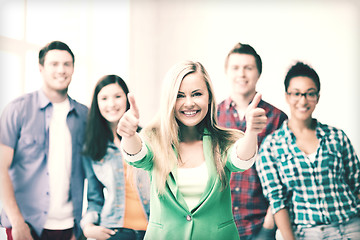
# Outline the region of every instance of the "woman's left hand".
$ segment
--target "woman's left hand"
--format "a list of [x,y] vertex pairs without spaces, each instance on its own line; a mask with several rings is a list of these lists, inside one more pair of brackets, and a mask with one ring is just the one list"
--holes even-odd
[[84,226],[83,232],[85,237],[90,238],[94,238],[98,240],[104,240],[109,238],[116,233],[112,230],[104,227],[92,224],[88,224]]

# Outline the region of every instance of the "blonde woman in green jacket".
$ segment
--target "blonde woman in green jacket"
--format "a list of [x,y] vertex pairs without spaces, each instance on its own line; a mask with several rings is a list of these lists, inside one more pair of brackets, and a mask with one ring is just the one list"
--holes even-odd
[[240,239],[235,225],[231,209],[231,198],[229,184],[230,174],[234,171],[243,171],[251,167],[255,160],[257,145],[257,135],[266,126],[265,110],[256,107],[262,96],[257,95],[249,106],[246,113],[247,129],[245,133],[235,130],[221,128],[217,125],[216,112],[216,103],[213,88],[208,74],[202,65],[197,62],[186,61],[173,66],[166,75],[162,91],[159,114],[152,123],[145,127],[141,133],[137,135],[136,131],[139,121],[139,112],[133,95],[129,94],[130,108],[120,120],[117,131],[122,137],[122,150],[127,161],[136,167],[142,168],[149,171],[151,179],[150,217],[145,239],[184,240],[193,239],[197,240],[208,239]]

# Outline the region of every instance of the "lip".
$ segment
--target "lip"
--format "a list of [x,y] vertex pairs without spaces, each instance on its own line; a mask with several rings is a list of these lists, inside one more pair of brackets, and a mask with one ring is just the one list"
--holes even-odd
[[297,107],[296,110],[301,113],[305,113],[309,111],[311,109],[308,107]]
[[181,113],[187,117],[194,117],[196,115],[201,111],[199,110],[188,110],[184,111],[181,111]]
[[247,84],[248,81],[247,80],[242,78],[240,79],[238,78],[237,80],[236,78],[234,82],[240,84]]
[[108,115],[109,114],[113,114],[114,115],[119,113],[119,110],[115,109],[111,109],[113,110],[107,110]]
[[56,77],[55,79],[60,82],[64,82],[67,81],[68,78],[66,77]]

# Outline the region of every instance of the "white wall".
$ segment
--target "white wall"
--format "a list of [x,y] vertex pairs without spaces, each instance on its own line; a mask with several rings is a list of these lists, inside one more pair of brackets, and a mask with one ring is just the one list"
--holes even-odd
[[130,55],[130,77],[140,109],[143,124],[150,120],[158,108],[160,87],[165,72],[176,62],[188,59],[201,61],[207,69],[214,83],[218,102],[229,95],[228,84],[224,76],[224,60],[229,50],[238,42],[247,43],[253,46],[263,59],[263,73],[259,81],[257,90],[263,93],[263,98],[289,114],[289,110],[284,98],[283,81],[288,67],[296,60],[302,60],[313,66],[318,73],[322,84],[320,101],[313,116],[325,123],[344,129],[352,141],[356,151],[360,151],[359,125],[357,121],[359,117],[358,96],[359,82],[359,53],[360,5],[355,1],[294,1],[290,2],[280,1],[204,1],[200,0],[184,1],[149,0],[151,1],[131,1]]
[[[67,42],[76,55],[76,63],[73,81],[70,87],[70,94],[79,101],[89,105],[95,82],[104,74],[117,74],[124,78],[136,95],[141,112],[141,124],[146,125],[158,109],[161,84],[165,72],[178,61],[188,59],[201,61],[210,73],[215,86],[218,102],[228,96],[228,84],[225,80],[223,67],[226,54],[236,42],[249,43],[258,51],[263,61],[263,72],[258,85],[258,91],[262,92],[265,99],[288,113],[288,108],[284,101],[283,79],[288,67],[296,59],[305,61],[312,65],[320,75],[322,86],[320,102],[314,114],[319,120],[344,129],[349,136],[358,152],[360,151],[359,127],[357,121],[359,115],[358,98],[359,59],[360,3],[356,0],[270,1],[255,0],[249,1],[217,0],[124,0],[120,1],[106,0],[73,0],[55,1],[27,0],[27,4],[21,4],[25,0],[11,1],[0,0],[1,11],[0,18],[0,54],[1,70],[0,109],[15,96],[39,88],[42,83],[38,73],[37,58],[38,49],[51,40],[57,39]],[[11,55],[3,49],[15,51],[16,55]],[[2,36],[4,32],[11,33],[7,39]]]
[[129,81],[129,14],[129,0],[114,1],[110,0],[65,0],[61,1],[27,0],[6,1],[0,0],[0,77],[1,81],[0,96],[0,113],[5,104],[12,99],[21,94],[39,89],[42,83],[38,67],[38,51],[47,43],[56,40],[66,42],[75,54],[75,70],[69,90],[70,95],[84,104],[89,105],[91,100],[91,95],[97,80],[105,74],[119,74],[125,81]]

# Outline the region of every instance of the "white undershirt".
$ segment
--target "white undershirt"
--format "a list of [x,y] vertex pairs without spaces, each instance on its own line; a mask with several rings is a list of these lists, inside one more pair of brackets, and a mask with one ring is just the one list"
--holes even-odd
[[74,227],[73,206],[69,198],[71,169],[72,157],[72,150],[71,135],[66,121],[70,108],[70,104],[67,98],[63,103],[53,103],[53,111],[49,129],[49,149],[48,166],[50,186],[50,206],[48,212],[48,217],[44,227],[45,229],[58,230],[62,230]]
[[198,204],[201,197],[205,189],[208,179],[208,173],[206,165],[204,161],[200,166],[193,168],[178,168],[177,173],[177,183],[179,190],[182,194],[190,210],[191,210]]
[[310,154],[307,154],[307,156],[309,159],[310,160],[313,162],[315,161],[316,154],[317,152],[316,151]]

